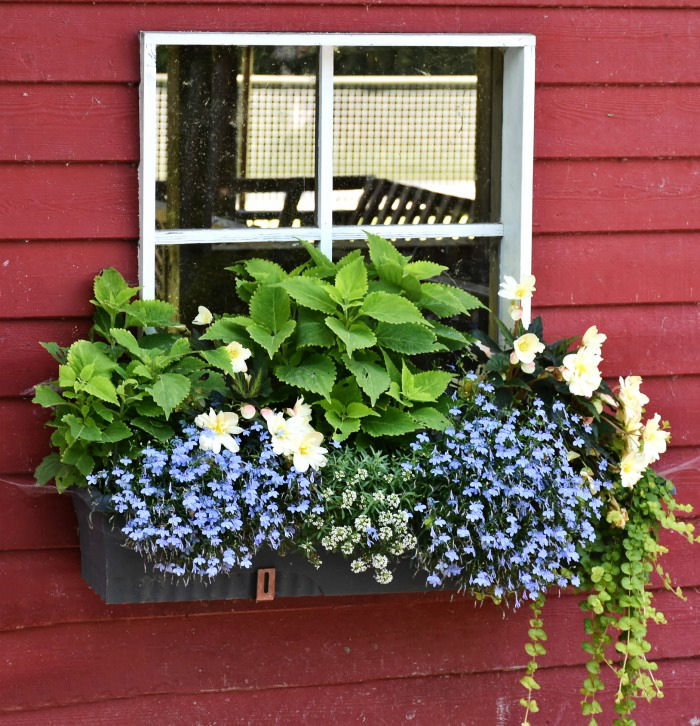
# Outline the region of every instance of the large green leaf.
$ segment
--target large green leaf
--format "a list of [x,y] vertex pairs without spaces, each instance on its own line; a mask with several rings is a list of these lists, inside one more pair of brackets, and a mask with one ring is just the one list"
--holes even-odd
[[119,406],[116,389],[110,379],[105,376],[99,375],[95,375],[83,384],[83,389],[88,393],[100,399]]
[[355,323],[346,328],[340,320],[334,317],[329,316],[325,318],[325,324],[338,336],[345,346],[349,357],[356,350],[371,347],[376,343],[376,339],[370,328],[363,323]]
[[136,300],[128,307],[128,314],[126,325],[128,327],[135,325],[142,327],[169,327],[175,325],[177,321],[177,312],[173,305],[164,301],[158,300]]
[[211,324],[207,329],[205,333],[201,335],[201,339],[206,340],[221,341],[226,344],[233,342],[238,342],[247,347],[250,342],[244,331],[251,322],[250,318],[242,316],[230,316],[221,318]]
[[152,386],[148,386],[147,390],[151,395],[156,403],[162,408],[167,419],[175,408],[184,400],[190,390],[190,380],[186,377],[182,375],[174,373],[162,373],[156,380]]
[[54,452],[47,455],[36,468],[34,473],[37,485],[44,485],[54,478],[62,465],[58,453]]
[[127,439],[132,436],[132,431],[127,425],[120,421],[115,421],[105,428],[102,433],[102,439],[103,441],[112,443]]
[[402,265],[396,262],[386,261],[375,265],[375,269],[381,280],[382,280],[397,288],[401,288],[401,285],[404,274]]
[[423,427],[442,431],[448,427],[450,422],[438,409],[428,406],[411,409],[411,416]]
[[[250,299],[250,315],[254,322],[274,336],[284,328],[288,329],[287,324],[290,318],[290,304],[288,294],[280,287],[261,284]],[[248,331],[255,340],[251,332],[251,326]]]
[[258,281],[266,283],[272,283],[281,281],[286,277],[286,273],[280,265],[270,260],[259,258],[253,258],[245,260],[243,264],[248,275]]
[[324,288],[323,283],[320,279],[308,277],[297,277],[285,280],[281,285],[288,294],[300,305],[304,307],[323,312],[327,314],[332,314],[336,312],[336,305],[328,294]]
[[51,387],[43,385],[37,385],[34,389],[35,394],[32,400],[32,402],[43,407],[52,407],[65,404],[70,405],[62,396]]
[[233,373],[231,362],[231,359],[224,347],[222,347],[212,350],[207,350],[201,351],[201,354],[209,364],[229,374]]
[[135,417],[130,423],[144,431],[162,443],[167,442],[173,436],[174,432],[173,428],[161,420],[143,417]]
[[96,442],[100,442],[104,441],[102,431],[95,425],[94,421],[81,419],[72,414],[67,414],[62,417],[62,422],[69,426],[71,436],[75,440],[79,440]]
[[432,327],[438,338],[438,340],[445,344],[449,350],[457,350],[466,346],[470,341],[464,334],[452,327],[438,322],[432,321]]
[[408,263],[405,267],[405,272],[419,280],[427,279],[438,276],[449,268],[445,266],[431,261],[423,260]]
[[451,373],[436,371],[423,372],[412,374],[404,362],[402,370],[401,392],[404,397],[412,401],[423,402],[435,402],[442,394],[454,376]]
[[455,292],[456,288],[453,286],[435,283],[423,283],[421,286],[421,294],[417,304],[422,308],[426,308],[439,317],[450,317],[468,312],[467,310]]
[[335,280],[335,287],[341,298],[346,304],[361,298],[366,294],[368,285],[366,264],[362,258],[357,259],[346,265],[338,271]]
[[144,362],[149,362],[150,358],[149,352],[143,349],[142,349],[134,335],[128,330],[121,328],[111,328],[110,333],[113,339],[130,353]]
[[316,266],[317,273],[315,276],[324,278],[327,277],[332,277],[336,271],[336,265],[314,245],[306,241],[301,240],[301,243]]
[[248,333],[252,339],[266,350],[270,359],[275,355],[284,341],[291,336],[295,329],[297,323],[293,320],[288,320],[274,333],[262,326],[254,323],[248,327]]
[[298,365],[280,365],[275,367],[274,373],[280,380],[292,386],[321,395],[328,398],[336,378],[336,367],[330,359],[319,354],[312,354],[304,357]]
[[473,295],[458,287],[454,286],[452,290],[453,294],[457,296],[466,311],[479,308],[486,309],[485,305]]
[[92,366],[92,371],[97,374],[106,374],[118,367],[118,363],[106,355],[102,350],[102,345],[85,340],[78,340],[71,345],[68,351],[67,358],[67,363],[76,374],[80,375],[87,366]]
[[359,386],[369,398],[372,405],[374,406],[379,396],[388,389],[391,381],[387,371],[380,365],[375,362],[367,360],[357,360],[344,357],[343,361],[348,369],[354,376]]
[[367,295],[360,309],[361,313],[379,321],[391,323],[412,323],[427,324],[419,310],[413,303],[399,295],[382,292],[374,292]]
[[394,263],[402,267],[408,262],[408,259],[402,255],[390,242],[374,234],[367,234],[369,253],[372,263],[377,267],[385,263]]
[[395,324],[379,322],[375,331],[378,345],[396,352],[411,355],[431,352],[436,350],[436,337],[428,326],[411,323]]
[[394,407],[390,407],[380,412],[380,416],[376,417],[369,417],[362,420],[362,428],[371,436],[377,437],[382,436],[396,436],[411,432],[421,428],[421,424],[414,420],[411,415],[400,409]]
[[297,314],[297,323],[295,345],[299,348],[317,346],[326,348],[331,346],[335,343],[335,338],[325,323],[324,317],[321,313],[304,308],[299,308]]
[[94,280],[93,288],[95,299],[93,302],[109,310],[114,313],[125,308],[129,300],[134,297],[140,288],[138,287],[129,287],[120,273],[115,268],[109,268],[102,271]]

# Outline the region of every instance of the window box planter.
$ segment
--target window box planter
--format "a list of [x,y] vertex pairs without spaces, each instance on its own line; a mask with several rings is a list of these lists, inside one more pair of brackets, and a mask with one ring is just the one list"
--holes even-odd
[[[124,536],[99,509],[98,501],[89,489],[73,489],[72,495],[79,526],[82,576],[89,586],[108,604],[241,599],[271,600],[277,597],[296,597],[326,595],[354,595],[384,593],[415,592],[426,590],[425,575],[414,575],[411,562],[405,559],[394,570],[394,579],[389,584],[378,584],[370,572],[355,574],[350,571],[347,560],[336,554],[325,553],[322,567],[317,569],[300,554],[281,555],[269,549],[258,551],[250,569],[237,568],[226,575],[219,575],[210,581],[194,579],[184,583],[154,570],[139,554],[123,546]],[[261,596],[258,585],[259,572],[274,568],[274,590],[268,587]]]

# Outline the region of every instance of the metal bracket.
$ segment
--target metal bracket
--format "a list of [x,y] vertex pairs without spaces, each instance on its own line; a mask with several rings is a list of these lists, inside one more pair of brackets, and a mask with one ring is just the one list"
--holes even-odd
[[275,584],[276,572],[275,568],[257,569],[257,579],[256,602],[267,601],[271,601],[275,599]]

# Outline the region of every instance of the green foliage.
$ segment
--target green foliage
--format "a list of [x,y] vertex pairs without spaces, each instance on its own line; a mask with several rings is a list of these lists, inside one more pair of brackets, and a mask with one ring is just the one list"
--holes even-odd
[[[599,524],[595,545],[581,555],[582,589],[588,593],[580,606],[586,612],[584,650],[590,657],[582,690],[582,714],[593,716],[603,712],[597,695],[604,687],[600,674],[602,666],[607,666],[615,673],[618,683],[614,707],[618,716],[614,721],[615,726],[625,726],[635,723],[630,716],[639,698],[649,701],[662,695],[662,682],[654,676],[658,665],[647,656],[652,646],[647,639],[648,623],[666,623],[663,613],[653,606],[653,591],[648,588],[653,572],[659,574],[666,588],[683,597],[679,589],[674,590],[658,559],[667,549],[659,543],[659,533],[663,530],[676,532],[690,541],[700,541],[693,536],[693,525],[678,520],[674,513],[690,509],[675,503],[673,484],[648,468],[633,489],[617,489],[609,511],[618,513],[619,517],[609,516]],[[598,723],[593,717],[589,723]]]
[[[42,344],[59,363],[58,379],[35,387],[34,403],[54,410],[48,425],[54,429],[50,442],[57,451],[46,457],[35,472],[37,482],[43,484],[54,479],[60,492],[71,486],[87,486],[86,479],[98,465],[133,450],[147,437],[164,442],[172,435],[171,416],[175,410],[200,407],[213,392],[226,392],[225,377],[209,368],[199,353],[192,350],[189,339],[175,325],[175,309],[162,301],[133,300],[139,288],[129,287],[117,270],[107,269],[96,277],[94,284],[94,323],[89,340],[78,340],[66,349],[54,343]],[[146,335],[144,328],[157,329]]]
[[446,270],[433,262],[411,261],[386,240],[368,234],[368,261],[357,249],[334,264],[311,245],[303,242],[310,260],[289,274],[270,261],[251,259],[229,268],[237,274],[237,291],[248,306],[248,315],[224,316],[210,327],[203,339],[225,343],[236,340],[252,349],[256,360],[264,358],[274,377],[273,389],[280,398],[293,396],[296,389],[321,397],[312,402],[323,418],[318,427],[330,430],[338,441],[358,432],[372,437],[395,436],[423,428],[444,427],[445,390],[452,375],[443,371],[421,370],[416,356],[457,350],[469,344],[466,335],[436,319],[464,314],[481,304],[466,292],[434,282],[425,282]]

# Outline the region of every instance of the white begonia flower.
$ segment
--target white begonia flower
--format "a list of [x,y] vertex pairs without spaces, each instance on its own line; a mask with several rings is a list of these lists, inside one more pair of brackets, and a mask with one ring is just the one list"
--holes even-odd
[[620,464],[620,474],[622,487],[631,488],[638,482],[647,466],[643,455],[637,451],[628,451],[622,458]]
[[617,413],[617,417],[623,424],[626,431],[631,432],[641,430],[641,419],[644,407],[649,401],[648,397],[639,390],[643,379],[639,376],[628,376],[625,378],[619,377],[620,387],[618,396],[621,406]]
[[277,413],[273,412],[265,417],[270,434],[272,438],[272,447],[275,454],[287,456],[292,456],[297,447],[298,443],[305,434],[313,431],[308,422],[298,416],[293,416],[286,419],[282,413]]
[[506,275],[500,285],[498,295],[506,299],[520,301],[531,298],[535,289],[536,277],[530,274],[523,277],[521,281],[517,282],[513,277]]
[[312,409],[310,405],[305,403],[303,397],[299,397],[295,403],[294,407],[286,410],[291,417],[298,416],[308,423],[311,421],[312,415]]
[[533,364],[537,354],[544,351],[545,346],[534,333],[525,333],[514,341],[513,346],[514,348],[510,356],[510,361],[513,365],[520,364],[524,364],[528,365]]
[[310,428],[296,438],[294,448],[292,452],[294,469],[301,473],[305,472],[310,468],[317,470],[325,465],[327,461],[326,457],[327,449],[321,446],[323,439],[322,434]]
[[198,306],[198,312],[196,316],[192,321],[192,324],[201,325],[208,325],[212,322],[213,318],[211,311],[207,308],[203,306]]
[[607,335],[598,332],[597,326],[590,326],[583,335],[582,342],[583,346],[589,348],[596,349],[599,353],[603,343],[607,340]]
[[242,429],[238,425],[238,415],[232,412],[215,412],[211,407],[209,412],[198,415],[194,420],[196,426],[203,429],[199,440],[200,448],[206,451],[212,451],[219,454],[222,446],[235,454],[240,447],[231,434],[241,433]]
[[521,363],[521,369],[524,373],[529,374],[531,374],[535,372],[536,366],[534,362],[530,363]]
[[234,341],[225,346],[225,350],[230,360],[233,373],[247,372],[247,365],[245,361],[252,356],[251,351],[236,341]]
[[647,465],[653,463],[659,459],[661,454],[665,452],[667,448],[667,443],[670,437],[670,432],[660,429],[660,417],[658,413],[652,418],[647,421],[642,432],[642,440],[643,444],[642,453]]
[[571,353],[564,357],[561,372],[562,378],[568,385],[570,391],[573,395],[577,395],[587,398],[591,398],[593,394],[601,385],[602,377],[598,367],[602,359],[596,350],[583,346],[575,353]]

